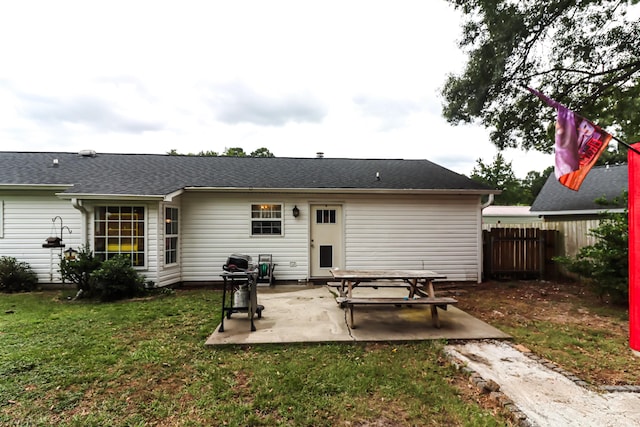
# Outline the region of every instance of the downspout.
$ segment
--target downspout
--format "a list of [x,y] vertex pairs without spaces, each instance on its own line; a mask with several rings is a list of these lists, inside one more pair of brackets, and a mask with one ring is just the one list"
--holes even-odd
[[493,203],[494,199],[494,194],[490,194],[489,193],[487,202],[481,205],[481,210],[482,210],[489,206]]
[[88,219],[88,212],[84,206],[81,200],[75,198],[71,198],[71,203],[74,208],[80,211],[82,219],[81,222],[81,239],[86,247],[88,247],[87,223]]
[[480,235],[478,239],[478,246],[479,259],[477,283],[480,284],[482,281],[484,273],[484,255],[483,251],[484,247],[483,242],[483,229],[482,224],[483,220],[482,215],[482,210],[486,208],[492,204],[494,200],[494,194],[489,194],[488,199],[485,203],[481,205],[480,216],[480,222],[481,226],[479,231]]

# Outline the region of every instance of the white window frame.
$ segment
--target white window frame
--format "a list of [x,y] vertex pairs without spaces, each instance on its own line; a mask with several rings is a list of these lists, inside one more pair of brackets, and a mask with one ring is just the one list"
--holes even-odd
[[[252,237],[266,238],[273,237],[280,237],[284,236],[284,212],[285,204],[280,202],[263,202],[259,203],[251,203],[249,206],[249,235]],[[254,222],[279,222],[279,233],[254,233]],[[276,212],[268,207],[280,206],[279,216],[273,216]],[[258,213],[262,216],[253,216]]]
[[0,200],[0,238],[3,238],[4,236],[3,231],[4,233],[4,201],[2,200]]
[[[180,236],[180,209],[175,206],[164,206],[164,262],[165,266],[174,266],[179,264]],[[175,227],[176,225],[175,233],[167,233],[168,224],[173,224],[173,215],[170,219],[167,215],[168,210],[175,211]],[[167,245],[168,239],[175,239],[175,248],[169,249]],[[167,254],[171,251],[171,252],[175,253],[175,261],[169,263]]]
[[[140,253],[142,264],[140,265],[134,265],[132,260],[132,266],[136,269],[143,270],[147,268],[148,261],[147,257],[149,252],[148,245],[148,207],[142,204],[130,205],[116,205],[112,204],[106,205],[100,205],[94,206],[93,228],[94,226],[93,246],[94,256],[104,255],[105,259],[109,259],[109,255],[116,254],[132,255],[133,252]],[[138,220],[138,222],[142,222],[142,229],[144,233],[142,237],[144,248],[142,251],[132,251],[126,252],[109,250],[109,243],[108,220],[105,216],[105,230],[106,236],[105,249],[99,251],[96,243],[96,239],[104,236],[98,236],[96,226],[99,221],[96,214],[97,210],[103,208],[105,209],[105,213],[108,217],[108,212],[110,208],[117,208],[121,214],[123,209],[130,209],[139,208],[143,209],[142,220]],[[119,236],[111,236],[112,239],[116,237],[119,239],[126,238],[130,236],[117,235]]]

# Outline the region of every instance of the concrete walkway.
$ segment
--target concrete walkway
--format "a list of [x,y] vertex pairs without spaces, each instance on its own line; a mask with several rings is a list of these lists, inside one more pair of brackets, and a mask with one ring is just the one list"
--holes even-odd
[[500,387],[500,391],[528,418],[525,425],[569,427],[640,426],[640,392],[601,392],[579,385],[579,380],[571,379],[556,370],[518,350],[508,343],[495,341],[485,342],[469,342],[446,346],[446,350],[450,355],[481,376],[483,380],[496,382]]
[[[359,307],[355,313],[357,329],[348,328],[346,313],[336,302],[334,291],[325,286],[304,286],[285,285],[277,287],[263,287],[258,289],[258,303],[265,307],[261,319],[255,319],[256,331],[251,333],[247,313],[234,313],[230,319],[225,319],[225,329],[223,333],[218,332],[219,319],[214,319],[216,327],[205,345],[311,342],[371,341],[401,341],[443,339],[462,339],[509,338],[508,335],[462,311],[450,306],[447,311],[439,310],[441,329],[432,326],[430,308],[426,306],[403,307],[383,306]],[[407,295],[407,290],[383,288],[377,289],[363,288],[358,290],[358,296],[379,296],[402,297]]]

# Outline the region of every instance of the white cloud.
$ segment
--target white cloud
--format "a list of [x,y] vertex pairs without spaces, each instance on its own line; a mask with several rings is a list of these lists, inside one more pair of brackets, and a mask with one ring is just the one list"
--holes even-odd
[[327,108],[309,92],[291,93],[281,93],[270,95],[258,92],[239,82],[233,82],[223,85],[216,85],[211,91],[208,102],[214,109],[214,114],[219,121],[228,124],[248,123],[266,126],[282,126],[292,122],[321,122],[327,112]]
[[[490,162],[496,152],[484,129],[474,126],[452,127],[441,118],[439,92],[446,74],[460,69],[466,57],[457,47],[460,28],[459,17],[445,1],[256,1],[108,2],[28,1],[4,2],[0,8],[0,115],[0,150],[73,151],[90,148],[100,152],[134,152],[165,153],[174,148],[181,152],[222,151],[227,147],[242,147],[248,152],[265,146],[278,156],[313,157],[318,150],[331,157],[426,158],[461,173],[470,173],[478,157]],[[521,178],[530,170],[541,170],[551,164],[551,158],[509,150],[506,155]]]

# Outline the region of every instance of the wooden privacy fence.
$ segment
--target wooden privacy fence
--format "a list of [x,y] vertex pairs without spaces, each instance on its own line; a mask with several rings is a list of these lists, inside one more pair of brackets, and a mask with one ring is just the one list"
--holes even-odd
[[494,228],[483,231],[483,253],[485,278],[502,279],[549,279],[558,277],[558,269],[556,264],[552,259],[557,253],[556,245],[559,241],[559,232],[555,230],[545,230],[534,228]]

